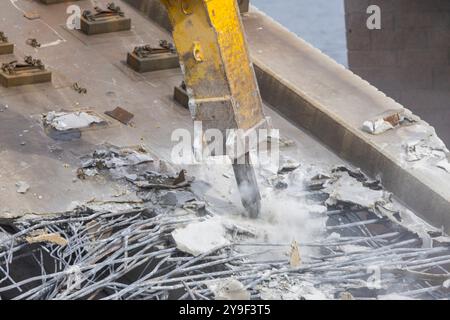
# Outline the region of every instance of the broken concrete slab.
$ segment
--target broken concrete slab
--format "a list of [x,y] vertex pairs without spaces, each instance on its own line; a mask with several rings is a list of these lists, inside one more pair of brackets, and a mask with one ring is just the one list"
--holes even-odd
[[179,250],[190,254],[196,256],[206,253],[230,244],[230,242],[226,237],[226,230],[220,219],[216,218],[212,218],[201,222],[188,224],[186,227],[178,229],[172,232],[172,236]]
[[353,178],[347,172],[343,172],[338,174],[327,183],[324,191],[329,194],[329,198],[326,204],[333,205],[339,202],[344,202],[359,205],[366,208],[374,209],[379,202],[384,202],[384,192],[381,190],[373,190],[363,186],[363,183]]

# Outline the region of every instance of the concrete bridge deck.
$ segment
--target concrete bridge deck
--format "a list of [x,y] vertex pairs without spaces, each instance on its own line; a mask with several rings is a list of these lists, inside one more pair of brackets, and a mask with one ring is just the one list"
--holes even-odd
[[[182,80],[181,71],[175,70],[139,75],[129,70],[123,61],[128,51],[138,44],[155,43],[162,38],[168,38],[167,22],[157,0],[133,1],[117,1],[133,20],[133,29],[127,32],[90,37],[65,29],[66,4],[54,5],[50,8],[36,2],[24,1],[3,1],[0,5],[1,12],[6,13],[0,21],[0,26],[16,44],[16,56],[22,57],[28,53],[42,59],[54,73],[53,83],[12,89],[0,89],[1,103],[9,107],[0,116],[5,120],[0,129],[2,137],[0,162],[2,167],[0,201],[5,216],[29,212],[44,212],[65,210],[75,196],[81,201],[93,198],[107,198],[119,193],[112,184],[80,184],[72,182],[79,157],[95,146],[104,142],[120,145],[136,145],[143,141],[161,158],[169,157],[170,135],[173,129],[192,126],[189,113],[171,100],[172,89]],[[276,23],[253,8],[244,18],[244,22],[263,97],[271,107],[265,110],[275,118],[274,126],[282,129],[281,133],[297,141],[298,148],[295,152],[302,161],[323,161],[326,166],[349,161],[373,176],[380,176],[386,188],[417,213],[435,226],[450,230],[450,173],[436,167],[433,159],[419,167],[404,162],[404,144],[428,137],[433,129],[423,122],[410,127],[396,129],[379,136],[372,136],[361,131],[362,122],[387,110],[401,109],[401,106]],[[112,122],[108,128],[83,132],[83,140],[75,142],[55,142],[45,135],[39,124],[39,114],[50,110],[90,108],[101,114],[118,106],[124,107],[136,115],[136,128],[125,127]],[[17,195],[14,184],[19,180],[28,181],[33,187],[24,197]],[[48,46],[34,49],[25,44],[26,39],[35,37]],[[82,96],[71,89],[74,81],[88,88],[88,95]],[[39,11],[41,20],[27,21],[22,11]],[[49,146],[60,145],[66,150],[61,154],[50,153]],[[77,2],[82,8],[91,7],[91,2],[86,0]],[[141,8],[146,14],[139,14],[124,2]],[[161,25],[147,21],[147,14]],[[276,115],[271,109],[275,110],[288,120]],[[13,57],[1,57],[2,61],[8,61]],[[298,127],[306,128],[307,133]]]

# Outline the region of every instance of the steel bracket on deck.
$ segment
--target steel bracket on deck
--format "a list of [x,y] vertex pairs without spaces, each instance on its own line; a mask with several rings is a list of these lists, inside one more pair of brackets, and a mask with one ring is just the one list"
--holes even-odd
[[98,7],[94,8],[95,12],[91,12],[90,10],[84,10],[81,17],[80,21],[81,29],[84,33],[88,35],[122,31],[131,30],[131,19],[126,17],[124,13],[119,6],[117,6],[113,3],[108,4],[107,9],[102,9]]
[[34,59],[30,56],[26,56],[23,63],[18,63],[17,61],[13,61],[8,63],[3,63],[1,68],[0,75],[0,83],[5,87],[10,87],[31,84],[46,82],[50,82],[52,77],[52,73],[46,69],[44,64],[38,59]]
[[179,60],[178,55],[173,44],[165,40],[161,40],[158,47],[153,47],[149,45],[135,47],[132,53],[128,53],[127,60],[127,64],[133,69],[138,72],[149,72],[153,71],[177,68],[179,67]]

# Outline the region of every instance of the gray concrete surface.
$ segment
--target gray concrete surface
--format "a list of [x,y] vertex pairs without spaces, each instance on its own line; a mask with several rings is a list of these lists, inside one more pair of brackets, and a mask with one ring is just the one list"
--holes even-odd
[[[192,121],[188,110],[172,100],[174,86],[179,85],[182,79],[181,71],[177,69],[138,74],[126,65],[127,54],[134,46],[150,43],[156,46],[160,39],[168,39],[168,33],[121,1],[116,1],[132,19],[132,31],[91,36],[87,36],[79,31],[70,31],[65,28],[66,4],[54,4],[50,8],[35,2],[19,1],[15,4],[22,10],[34,10],[40,13],[41,20],[30,21],[22,17],[23,13],[8,1],[1,1],[0,11],[6,13],[0,21],[0,30],[5,30],[16,45],[16,55],[0,56],[1,63],[30,54],[42,60],[54,75],[52,83],[10,88],[0,88],[0,175],[0,216],[8,217],[31,213],[41,214],[64,211],[75,201],[82,202],[91,200],[118,201],[134,199],[133,195],[125,192],[121,186],[110,181],[77,181],[76,174],[80,157],[94,150],[98,144],[109,143],[120,146],[146,145],[156,157],[170,159],[172,143],[170,139],[173,130],[179,128],[192,129]],[[108,127],[85,130],[80,140],[66,142],[53,140],[44,133],[40,119],[42,113],[60,109],[69,110],[89,109],[108,120]],[[345,162],[308,134],[292,125],[267,107],[266,113],[272,117],[275,127],[281,128],[281,135],[296,141],[297,147],[289,152],[292,156],[303,161],[331,166]],[[112,110],[118,105],[135,114],[133,127],[125,126],[103,115],[103,111]],[[23,180],[32,187],[25,195],[17,194],[15,183]],[[44,46],[36,49],[26,45],[26,38],[36,37]],[[80,95],[70,87],[75,81],[88,90],[87,95]],[[91,6],[90,1],[78,1],[85,9]]]

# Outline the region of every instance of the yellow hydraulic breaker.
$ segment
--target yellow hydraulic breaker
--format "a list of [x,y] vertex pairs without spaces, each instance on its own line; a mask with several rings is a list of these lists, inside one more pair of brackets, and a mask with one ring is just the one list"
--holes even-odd
[[267,126],[262,107],[262,102],[253,67],[250,58],[237,2],[233,0],[161,0],[166,7],[172,25],[174,42],[179,55],[188,94],[191,113],[195,121],[201,121],[204,129],[220,129],[225,137],[227,129],[241,129],[245,133],[241,139],[245,146],[244,152],[234,155],[233,162],[234,171],[241,195],[243,204],[252,217],[257,217],[260,210],[260,195],[253,166],[249,162],[249,150],[252,146],[245,143],[246,139],[254,130]]

